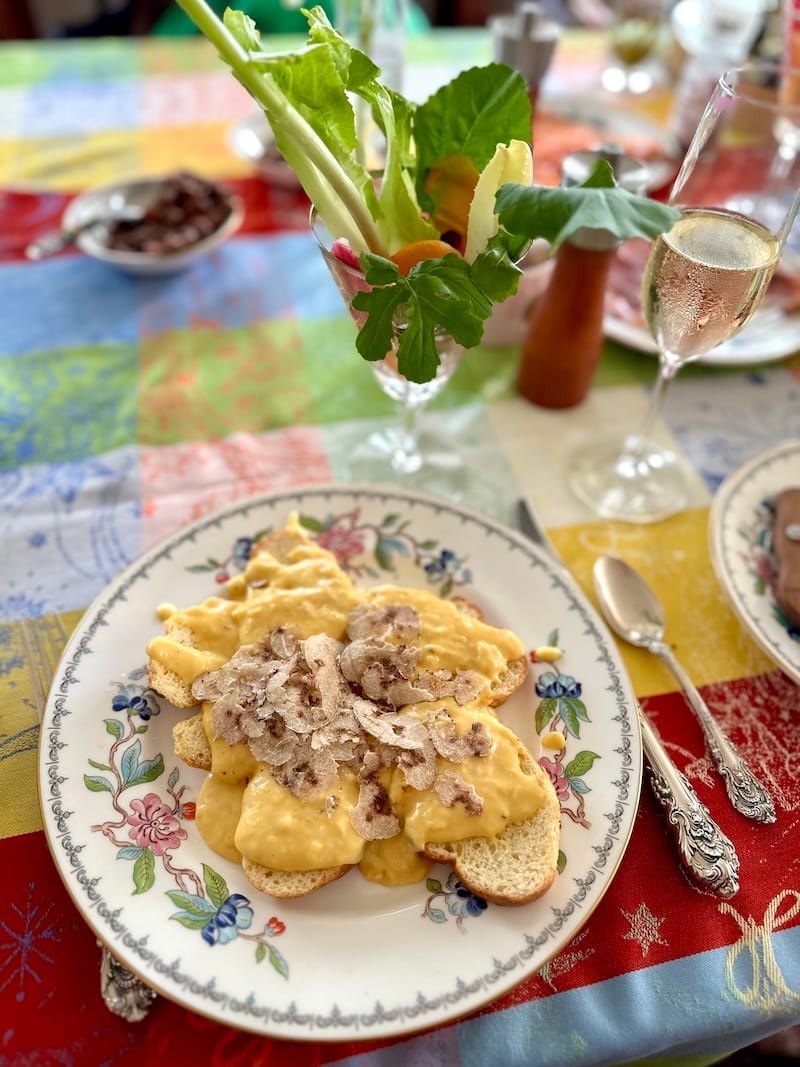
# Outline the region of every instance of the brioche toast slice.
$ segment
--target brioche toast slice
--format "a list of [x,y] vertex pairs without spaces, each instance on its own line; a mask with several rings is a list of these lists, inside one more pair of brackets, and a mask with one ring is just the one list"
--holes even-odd
[[294,899],[304,896],[333,882],[344,876],[351,869],[351,865],[342,865],[325,869],[296,872],[284,872],[265,867],[243,857],[242,864],[244,872],[250,884],[259,891],[278,899]]
[[456,842],[439,844],[425,843],[424,854],[430,859],[450,865],[464,886],[479,897],[498,905],[522,905],[537,899],[550,888],[556,876],[560,833],[560,804],[548,775],[526,752],[525,771],[540,777],[545,790],[545,803],[531,818],[511,825],[493,838],[473,837]]

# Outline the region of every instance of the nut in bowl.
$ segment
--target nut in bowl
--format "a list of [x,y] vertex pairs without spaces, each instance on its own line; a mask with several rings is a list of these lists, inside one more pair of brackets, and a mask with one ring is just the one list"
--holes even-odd
[[[132,274],[145,275],[169,274],[182,270],[220,244],[238,229],[243,219],[243,208],[238,199],[219,185],[185,172],[162,177],[136,179],[90,190],[74,199],[64,214],[63,225],[66,229],[80,226],[90,219],[97,218],[99,223],[81,230],[75,242],[85,254]],[[119,213],[119,204],[143,209],[141,218],[126,221],[104,222],[108,217]]]

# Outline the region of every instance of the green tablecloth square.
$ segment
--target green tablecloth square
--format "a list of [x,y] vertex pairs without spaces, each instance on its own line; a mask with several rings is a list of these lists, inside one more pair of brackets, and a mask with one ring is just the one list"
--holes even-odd
[[287,319],[225,330],[212,329],[178,330],[143,339],[139,399],[139,444],[158,445],[222,438],[237,432],[258,432],[307,421],[310,407],[307,384],[298,369],[297,355],[302,345],[297,323]]
[[136,389],[139,354],[136,346],[118,343],[30,353],[23,360],[5,360],[0,396],[0,468],[8,469],[31,463],[64,462],[98,454],[136,442]]

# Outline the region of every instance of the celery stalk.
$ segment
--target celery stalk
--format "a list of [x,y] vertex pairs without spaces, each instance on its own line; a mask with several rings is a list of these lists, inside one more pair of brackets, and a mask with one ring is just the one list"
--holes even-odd
[[329,231],[347,239],[356,252],[369,250],[379,254],[387,254],[378,229],[360,191],[316,132],[290,103],[269,73],[259,69],[253,59],[204,0],[178,0],[179,4],[232,70],[237,79],[266,113],[280,149],[295,173]]

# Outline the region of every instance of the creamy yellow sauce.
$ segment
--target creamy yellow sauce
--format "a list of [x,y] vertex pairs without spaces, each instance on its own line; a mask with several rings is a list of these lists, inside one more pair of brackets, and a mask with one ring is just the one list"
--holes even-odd
[[431,591],[386,585],[363,592],[363,602],[384,605],[399,604],[408,605],[416,611],[421,621],[421,635],[418,643],[423,650],[417,669],[456,671],[468,669],[480,672],[486,679],[484,697],[488,700],[488,689],[507,668],[507,663],[525,654],[525,649],[518,637],[510,631],[494,627],[461,611],[455,604],[441,598]]
[[[349,814],[358,799],[358,786],[353,776],[339,778],[323,795],[302,801],[275,781],[270,768],[262,763],[243,791],[240,817],[235,836],[236,847],[248,859],[269,868],[286,871],[307,871],[358,863],[366,844],[351,825]],[[331,796],[337,801],[335,808],[331,809],[326,804]]]
[[[476,836],[491,837],[536,813],[546,799],[540,777],[525,773],[521,761],[521,747],[518,738],[489,711],[474,705],[459,706],[450,698],[435,703],[410,705],[404,711],[422,719],[444,706],[454,720],[459,737],[468,731],[474,720],[483,721],[491,732],[492,750],[487,757],[472,756],[459,763],[437,758],[437,774],[450,770],[476,789],[484,803],[481,814],[469,815],[461,802],[447,807],[434,789],[416,790],[408,785],[400,769],[385,772],[382,779],[402,829],[394,838],[366,842],[350,823],[349,810],[358,800],[358,785],[353,774],[347,773],[320,795],[304,802],[276,782],[268,765],[256,762],[243,745],[229,746],[215,738],[212,744],[212,772],[202,789],[197,812],[197,827],[209,847],[232,860],[243,856],[273,870],[302,871],[357,864],[368,879],[390,886],[424,879],[431,865],[419,854],[426,843],[453,842]],[[219,821],[213,814],[218,804]]]
[[242,856],[235,844],[235,833],[241,817],[242,800],[245,789],[245,782],[229,784],[214,774],[210,774],[203,783],[197,800],[195,819],[196,825],[204,841],[213,851],[234,862],[241,862]]
[[211,747],[212,767],[198,799],[196,820],[199,832],[210,848],[231,860],[249,859],[274,870],[303,871],[357,864],[366,878],[391,886],[424,879],[431,864],[419,853],[426,842],[439,843],[498,834],[511,823],[527,820],[545,801],[539,778],[525,773],[520,763],[520,742],[489,710],[491,688],[512,660],[524,655],[524,646],[514,634],[473,618],[429,591],[386,586],[371,590],[357,589],[329,552],[310,541],[293,548],[284,563],[266,552],[257,553],[227,588],[229,599],[214,597],[186,610],[163,604],[159,609],[166,632],[148,643],[148,656],[190,685],[203,673],[221,668],[241,646],[254,642],[276,627],[287,625],[302,639],[321,632],[345,640],[349,612],[359,603],[412,606],[421,622],[419,670],[478,671],[485,681],[476,700],[461,708],[452,698],[405,707],[402,711],[423,718],[442,706],[452,715],[458,734],[466,733],[476,718],[485,723],[493,741],[491,754],[454,763],[438,758],[438,774],[448,769],[473,786],[483,800],[483,812],[470,816],[461,802],[447,808],[433,789],[420,791],[409,787],[399,768],[386,772],[383,780],[402,831],[389,840],[366,842],[352,826],[348,812],[358,799],[358,783],[348,771],[319,796],[303,802],[276,782],[268,765],[256,761],[246,744],[231,745],[213,735],[211,702],[202,705],[203,726]]
[[360,873],[369,880],[387,886],[397,886],[415,883],[423,880],[433,867],[433,862],[417,851],[407,836],[401,833],[390,839],[366,842],[363,853],[358,865]]

